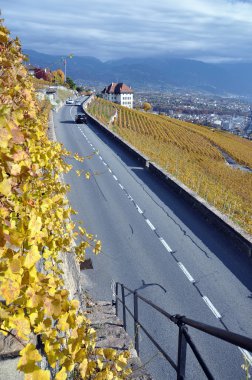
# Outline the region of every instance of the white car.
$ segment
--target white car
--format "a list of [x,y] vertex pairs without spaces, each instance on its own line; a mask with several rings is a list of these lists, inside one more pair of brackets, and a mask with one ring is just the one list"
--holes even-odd
[[66,99],[66,104],[74,104],[75,103],[73,99],[68,99],[67,101]]

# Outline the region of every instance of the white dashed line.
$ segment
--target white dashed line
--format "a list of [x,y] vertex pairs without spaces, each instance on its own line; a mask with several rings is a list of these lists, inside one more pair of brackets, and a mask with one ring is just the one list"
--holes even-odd
[[146,219],[146,222],[153,231],[156,230],[156,229],[150,221],[149,219]]
[[99,155],[100,160],[102,160],[104,159],[100,156]]
[[159,239],[160,241],[169,253],[172,253],[172,250],[166,242],[161,236]]
[[113,178],[117,181],[118,181],[117,177],[114,175],[113,174]]
[[139,213],[142,214],[143,214],[143,212],[139,206],[137,204],[136,207]]
[[111,174],[112,172],[110,168],[109,167],[108,170]]
[[195,283],[195,280],[194,279],[185,267],[181,262],[178,262],[178,265],[188,279],[191,283]]
[[238,347],[239,350],[242,354],[248,361],[250,365],[251,367],[252,365],[252,357],[250,353],[246,350],[242,348]]
[[106,167],[107,165],[107,163],[103,161],[103,163]]
[[119,183],[120,188],[123,190],[125,188]]
[[90,144],[91,147],[94,147],[92,146],[94,145]]
[[92,147],[93,151],[97,150],[93,147],[93,149]]
[[221,315],[211,302],[208,298],[209,297],[203,296],[203,299],[204,301],[212,312],[216,317],[216,318],[220,319],[221,317]]

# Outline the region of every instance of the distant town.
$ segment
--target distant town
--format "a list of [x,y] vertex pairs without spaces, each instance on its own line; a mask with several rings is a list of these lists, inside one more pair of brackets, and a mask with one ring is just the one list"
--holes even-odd
[[[177,89],[169,91],[141,90],[133,88],[134,94],[134,108],[142,108],[143,103],[147,102],[151,104],[153,113],[162,114],[186,121],[201,125],[209,126],[209,127],[227,131],[234,134],[244,137],[248,139],[252,139],[252,101],[244,97],[228,96],[227,97],[209,94],[201,92],[195,92]],[[89,83],[92,90],[98,94],[101,92],[101,83]]]
[[252,107],[250,103],[244,99],[231,97],[226,98],[218,96],[212,95],[186,93],[186,92],[167,93],[155,92],[151,93],[149,92],[134,92],[134,107],[140,107],[144,102],[148,102],[152,105],[153,113],[161,113],[178,119],[227,131],[234,134],[250,139],[252,139]]
[[[230,132],[248,139],[252,139],[252,108],[251,101],[245,98],[232,96],[226,97],[197,92],[176,89],[168,91],[149,90],[142,90],[132,89],[124,85],[126,90],[124,96],[120,95],[122,90],[118,91],[119,96],[110,89],[106,97],[109,101],[115,101],[114,97],[123,96],[119,103],[130,108],[143,108],[143,104],[147,102],[152,106],[150,112],[158,114],[162,114],[186,121]],[[40,68],[27,64],[27,68],[30,74],[36,78],[54,82],[63,83],[64,79],[64,74],[60,69],[52,72],[48,69]],[[93,82],[90,87],[96,94],[102,94],[106,88],[102,92],[100,88],[101,84],[100,82],[97,87]],[[112,83],[110,86],[116,85],[116,83]],[[134,104],[133,101],[133,91],[134,93]]]

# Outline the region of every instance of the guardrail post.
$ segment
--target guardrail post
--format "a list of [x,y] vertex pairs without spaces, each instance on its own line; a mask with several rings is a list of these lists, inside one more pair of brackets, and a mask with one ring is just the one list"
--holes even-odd
[[118,315],[118,282],[116,282],[116,287],[115,291],[116,293],[115,297],[116,297],[115,301],[116,315],[117,317]]
[[138,355],[139,355],[139,339],[138,322],[138,298],[137,291],[134,291],[134,325],[135,343],[135,348]]
[[121,286],[122,299],[123,311],[123,325],[125,332],[126,330],[126,315],[125,300],[125,292],[123,284]]
[[181,380],[185,379],[186,358],[186,354],[187,342],[184,334],[184,330],[188,331],[187,330],[187,329],[183,324],[179,324],[179,333],[178,348],[177,367],[177,380]]

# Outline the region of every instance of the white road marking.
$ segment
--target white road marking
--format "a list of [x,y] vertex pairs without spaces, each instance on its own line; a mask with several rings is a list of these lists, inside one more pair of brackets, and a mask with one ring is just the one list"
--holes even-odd
[[90,144],[91,147],[93,147],[93,144]]
[[242,354],[248,361],[250,365],[251,367],[252,365],[252,357],[250,353],[246,350],[242,348],[238,347],[238,348]]
[[172,250],[167,243],[161,236],[159,239],[160,241],[169,253],[172,253]]
[[203,299],[204,301],[212,312],[216,317],[216,318],[220,319],[221,317],[221,315],[211,302],[208,298],[209,297],[203,296]]
[[118,181],[117,177],[114,175],[113,174],[113,178],[117,181]]
[[108,170],[111,174],[112,172],[110,168],[109,167]]
[[74,107],[72,106],[70,109],[70,114],[72,118],[73,122],[75,120],[72,114],[72,111]]
[[99,155],[100,160],[102,160],[104,159],[100,156]]
[[140,207],[136,204],[136,207],[139,213],[142,214],[143,214],[143,212]]
[[185,267],[181,262],[178,262],[178,265],[188,279],[191,283],[195,283],[195,280],[194,279]]
[[107,163],[103,161],[103,163],[106,167],[107,165]]
[[125,188],[119,183],[120,188],[123,190]]
[[153,231],[156,230],[156,229],[150,221],[149,219],[146,219],[146,222]]
[[93,147],[92,149],[95,151],[96,149]]

